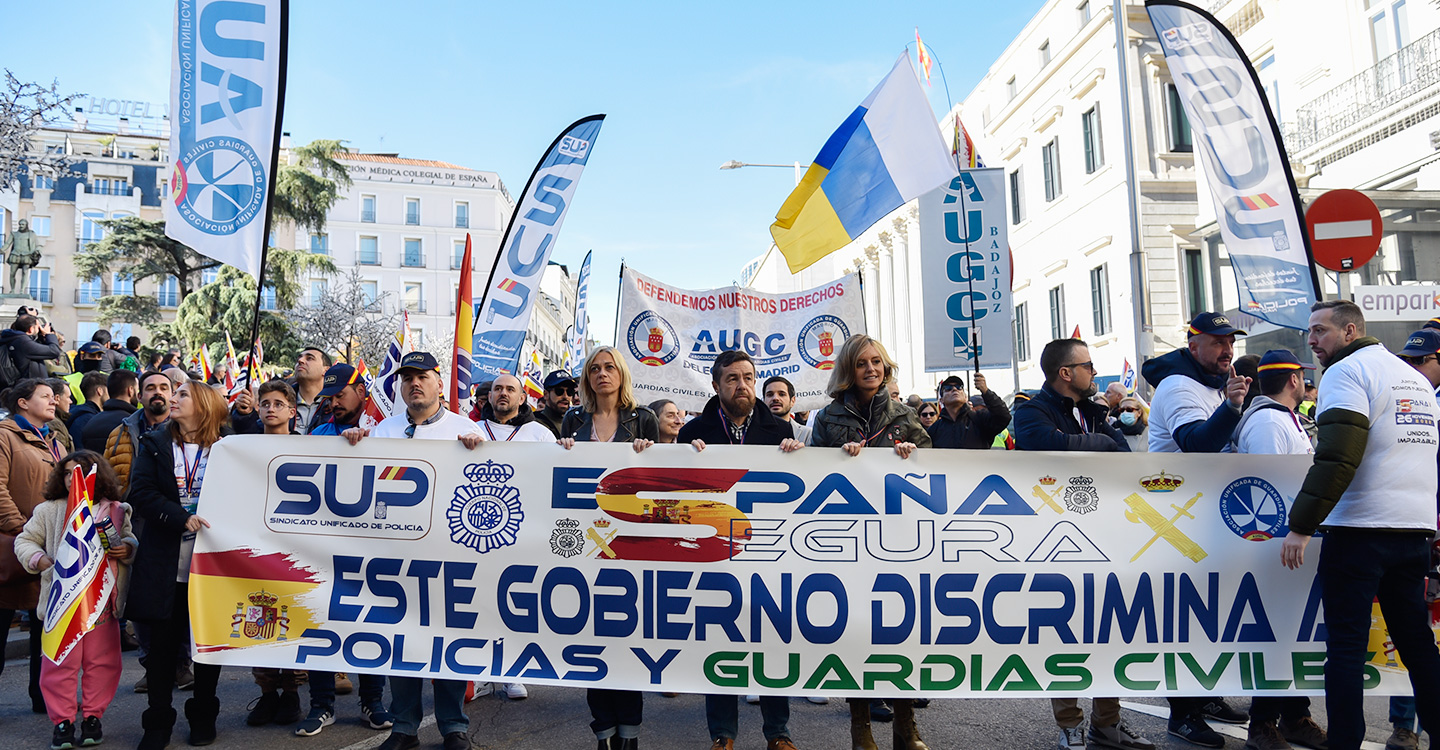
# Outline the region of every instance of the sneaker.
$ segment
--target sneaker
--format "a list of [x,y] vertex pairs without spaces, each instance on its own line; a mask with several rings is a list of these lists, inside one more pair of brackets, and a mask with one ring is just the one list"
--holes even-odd
[[1418,750],[1418,744],[1419,738],[1417,734],[1408,727],[1396,725],[1392,733],[1385,743],[1385,750]]
[[471,681],[467,683],[467,688],[464,702],[468,704],[478,698],[490,695],[494,692],[494,684],[490,682],[477,682]]
[[248,726],[261,726],[269,724],[274,721],[279,709],[280,697],[278,692],[273,691],[263,693],[250,704],[250,710],[246,720]]
[[1201,717],[1231,724],[1245,724],[1249,719],[1249,714],[1235,709],[1228,705],[1223,699],[1215,698],[1204,703],[1199,710]]
[[127,629],[121,631],[121,652],[128,652],[139,650],[139,643],[137,638]]
[[412,750],[419,747],[418,736],[393,732],[378,746],[377,750]]
[[473,750],[473,745],[467,733],[460,731],[445,734],[442,740],[442,746],[443,750]]
[[100,718],[96,716],[90,716],[84,718],[81,725],[80,738],[80,745],[84,747],[96,746],[103,742],[103,733]]
[[148,693],[148,675],[142,673],[141,677],[136,682],[133,687],[133,692],[140,694]]
[[75,747],[75,728],[73,722],[69,720],[65,720],[55,725],[50,746],[51,750],[70,750]]
[[893,720],[894,716],[893,712],[889,705],[884,701],[879,699],[871,699],[869,702],[869,710],[872,721],[883,722],[889,722]]
[[505,696],[512,700],[523,700],[528,698],[528,691],[525,685],[520,683],[502,683],[501,688]]
[[1292,723],[1282,719],[1279,723],[1278,728],[1283,737],[1291,744],[1316,750],[1328,750],[1328,736],[1326,731],[1322,728],[1309,716],[1304,716]]
[[1245,746],[1246,750],[1293,750],[1291,745],[1286,741],[1275,724],[1271,722],[1251,721],[1248,729],[1247,740]]
[[1060,750],[1084,750],[1085,746],[1084,730],[1079,726],[1070,728],[1060,727],[1058,746]]
[[361,711],[362,717],[371,729],[379,730],[393,727],[394,717],[384,706],[381,700],[374,703],[361,705]]
[[928,708],[931,702],[931,698],[915,698],[911,699],[913,708],[917,709]]
[[192,671],[189,666],[180,666],[176,668],[174,689],[181,690],[189,690],[193,688],[195,679]]
[[781,736],[767,741],[767,750],[799,750],[788,736]]
[[301,720],[306,715],[302,709],[298,692],[294,691],[284,691],[279,695],[277,712],[272,720],[275,725],[289,726]]
[[824,696],[810,696],[805,699],[810,703],[818,705],[827,705],[829,702],[829,698]]
[[1137,734],[1122,721],[1113,726],[1103,727],[1091,726],[1087,733],[1087,739],[1089,743],[1121,750],[1154,750],[1154,744],[1146,738]]
[[307,717],[299,723],[295,731],[296,736],[314,736],[322,732],[324,727],[332,725],[335,721],[333,708],[318,708],[312,707]]
[[348,695],[352,693],[354,689],[354,685],[346,673],[335,673],[335,695]]
[[1214,748],[1221,748],[1225,745],[1223,737],[1210,728],[1199,715],[1190,715],[1177,720],[1172,718],[1169,722],[1167,729],[1167,733],[1189,743],[1203,747]]
[[760,703],[760,697],[757,695],[746,695],[745,699],[748,704],[754,705]]

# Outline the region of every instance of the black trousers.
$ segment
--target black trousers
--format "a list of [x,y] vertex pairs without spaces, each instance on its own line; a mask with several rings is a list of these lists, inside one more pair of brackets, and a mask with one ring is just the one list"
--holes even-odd
[[[28,611],[30,623],[29,636],[29,672],[28,691],[34,705],[43,707],[44,701],[39,685],[42,657],[41,641],[43,629],[43,620],[38,617],[37,610],[32,609]],[[16,610],[0,610],[0,623],[4,623],[2,632],[8,634],[14,620]],[[0,659],[0,672],[3,672],[3,659]]]
[[1257,696],[1251,701],[1250,716],[1252,722],[1261,722],[1272,723],[1282,719],[1290,723],[1301,718],[1310,716],[1310,698],[1306,696]]
[[[188,648],[190,617],[188,609],[188,587],[186,583],[177,583],[171,618],[149,621],[151,646],[145,666],[148,688],[148,708],[142,716],[142,726],[147,729],[165,729],[174,726],[176,714],[172,704],[179,654],[182,648]],[[217,707],[216,694],[220,666],[196,662],[193,666],[195,680],[193,692],[196,705]]]
[[592,714],[591,729],[596,733],[622,726],[639,726],[642,722],[643,696],[641,692],[635,691],[588,688],[587,693],[587,701]]

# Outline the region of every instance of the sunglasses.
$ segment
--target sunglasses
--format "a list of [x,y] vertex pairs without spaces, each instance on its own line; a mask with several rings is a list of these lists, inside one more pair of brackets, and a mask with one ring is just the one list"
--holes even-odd
[[1118,411],[1122,412],[1126,412],[1139,413],[1141,409],[1134,407],[1123,407]]
[[919,413],[920,418],[935,417],[937,412],[932,411],[923,411]]
[[405,439],[413,439],[416,429],[417,425],[411,422],[404,431]]
[[573,387],[558,387],[551,389],[554,393],[567,395],[573,397],[577,395],[577,388]]

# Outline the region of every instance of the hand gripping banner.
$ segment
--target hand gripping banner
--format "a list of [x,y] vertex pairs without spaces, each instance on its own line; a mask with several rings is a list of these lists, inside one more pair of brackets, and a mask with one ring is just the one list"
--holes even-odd
[[555,139],[532,174],[503,236],[497,257],[476,307],[472,352],[475,372],[472,382],[486,382],[505,372],[513,374],[519,371],[519,360],[538,288],[566,214],[604,119],[604,115],[592,115],[573,123]]
[[[837,449],[807,447],[789,455],[771,448],[657,445],[637,455],[629,445],[485,443],[472,452],[457,443],[370,439],[353,448],[340,438],[235,436],[215,445],[199,513],[212,523],[198,538],[189,585],[197,662],[677,692],[881,696],[1287,695],[1322,692],[1325,628],[1313,562],[1294,572],[1278,564],[1288,511],[1310,461],[1304,456],[1062,454],[920,450],[904,461],[888,450],[868,449],[852,459]],[[1373,694],[1408,694],[1409,686],[1380,625],[1375,630],[1367,682]]]
[[1146,0],[1146,6],[1195,137],[1195,149],[1206,176],[1221,234],[1235,270],[1241,310],[1274,324],[1300,330],[1308,329],[1309,306],[1316,300],[1317,281],[1308,236],[1289,162],[1271,108],[1244,51],[1226,28],[1206,12],[1178,0]]

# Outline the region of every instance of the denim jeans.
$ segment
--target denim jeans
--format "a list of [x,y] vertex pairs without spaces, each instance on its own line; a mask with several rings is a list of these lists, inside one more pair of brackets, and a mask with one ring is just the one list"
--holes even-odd
[[[310,671],[309,676],[310,704],[312,708],[333,710],[335,703],[335,673],[331,671]],[[359,699],[362,706],[383,702],[383,691],[386,679],[383,675],[361,674],[357,676]]]
[[[425,679],[412,677],[392,677],[390,681],[392,697],[391,711],[394,716],[393,733],[416,735],[423,716],[423,705],[422,692]],[[464,732],[468,730],[469,720],[464,711],[464,698],[467,685],[465,681],[435,679],[433,683],[435,710],[437,728],[443,736],[455,732]]]
[[1256,696],[1252,700],[1249,712],[1251,721],[1273,723],[1283,719],[1288,723],[1311,715],[1309,709],[1311,702],[1307,696]]
[[[734,739],[738,736],[739,713],[739,695],[706,695],[706,718],[711,740],[721,738]],[[782,737],[788,737],[788,720],[790,713],[789,698],[781,696],[760,696],[763,735],[767,741]]]
[[1320,554],[1318,568],[1328,634],[1325,685],[1329,746],[1333,750],[1357,750],[1366,733],[1363,706],[1363,666],[1367,657],[1373,600],[1377,598],[1393,643],[1408,670],[1421,727],[1440,727],[1440,659],[1424,596],[1430,557],[1430,534],[1423,532],[1378,531],[1343,527],[1327,533]]
[[1408,728],[1415,731],[1416,709],[1414,698],[1409,696],[1391,696],[1389,704],[1389,722],[1392,726]]

